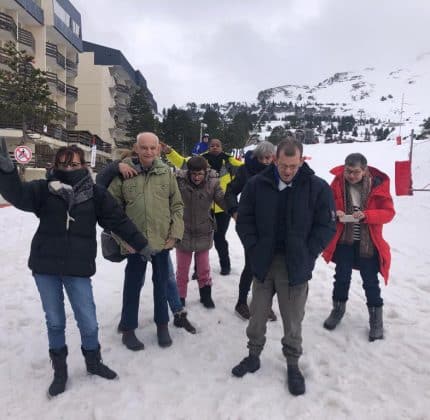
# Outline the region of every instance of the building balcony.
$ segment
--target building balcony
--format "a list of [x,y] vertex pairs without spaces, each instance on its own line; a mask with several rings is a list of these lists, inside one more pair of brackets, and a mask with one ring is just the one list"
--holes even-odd
[[63,81],[59,80],[57,74],[56,74],[52,72],[45,72],[45,77],[47,81],[51,86],[55,88],[55,92],[64,95],[66,94],[66,85]]
[[66,111],[66,125],[67,129],[74,129],[75,127],[78,123],[78,116],[76,112],[68,111]]
[[58,50],[58,49],[57,45],[47,42],[46,43],[46,56],[51,58],[55,61],[57,65],[63,69],[67,68],[66,67],[66,60],[64,56]]
[[29,31],[26,30],[22,28],[18,28],[18,42],[31,48],[34,53],[35,49],[35,40],[33,34]]
[[68,140],[69,142],[81,144],[90,147],[95,143],[97,150],[102,151],[107,153],[111,153],[112,149],[112,145],[102,140],[99,136],[91,134],[89,131],[68,131]]
[[76,63],[72,60],[66,58],[66,69],[69,75],[73,77],[76,77],[77,75],[77,63]]
[[3,31],[7,33],[7,40],[14,41],[18,40],[17,39],[17,26],[13,18],[10,16],[2,12],[0,12],[0,31]]
[[38,3],[41,3],[33,0],[14,0],[19,4],[37,21],[42,25],[44,24],[44,13],[42,9]]
[[66,84],[66,96],[71,99],[76,100],[77,100],[78,96],[78,88],[74,86],[68,85],[70,84]]

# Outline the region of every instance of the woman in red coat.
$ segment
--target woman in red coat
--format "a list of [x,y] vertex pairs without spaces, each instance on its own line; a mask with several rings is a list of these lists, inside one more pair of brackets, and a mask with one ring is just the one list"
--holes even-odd
[[375,168],[367,166],[367,159],[360,152],[346,156],[345,165],[336,167],[330,172],[336,175],[331,185],[335,199],[337,222],[337,233],[323,253],[324,259],[328,262],[332,261],[336,263],[333,293],[333,308],[329,316],[323,324],[326,329],[333,330],[339,323],[344,315],[351,279],[352,269],[358,269],[362,278],[368,305],[370,330],[369,337],[370,341],[383,338],[383,321],[382,310],[383,302],[379,285],[378,272],[382,275],[386,284],[388,279],[391,257],[389,244],[383,239],[382,232],[383,224],[390,222],[395,214],[392,198],[390,194],[389,179],[387,175]]

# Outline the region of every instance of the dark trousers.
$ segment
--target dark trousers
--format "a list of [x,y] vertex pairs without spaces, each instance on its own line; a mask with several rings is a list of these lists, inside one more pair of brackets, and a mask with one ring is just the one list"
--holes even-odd
[[228,243],[225,237],[227,231],[229,226],[230,220],[230,215],[225,212],[215,213],[215,218],[217,227],[214,236],[214,244],[218,254],[220,262],[221,268],[231,268],[228,247]]
[[363,288],[365,292],[367,300],[367,305],[371,307],[378,307],[383,305],[383,301],[381,297],[381,291],[379,285],[378,273],[379,269],[379,262],[378,255],[376,251],[374,256],[369,258],[360,257],[360,241],[354,241],[353,245],[343,244],[338,244],[336,248],[334,257],[336,263],[334,287],[333,292],[333,300],[343,302],[348,300],[348,296],[353,268],[358,268],[363,282]]
[[[147,263],[139,254],[132,254],[127,257],[128,261],[125,270],[125,277],[123,291],[123,302],[120,326],[121,330],[133,330],[137,328],[140,297],[140,293],[143,285]],[[154,320],[157,325],[167,324],[169,320],[166,292],[168,275],[168,258],[169,254],[167,250],[163,250],[152,257],[152,265],[153,273],[152,277],[153,285],[154,315]]]
[[248,295],[251,287],[253,277],[251,268],[250,259],[245,251],[245,265],[241,274],[240,278],[239,289],[239,293],[238,304],[246,304]]

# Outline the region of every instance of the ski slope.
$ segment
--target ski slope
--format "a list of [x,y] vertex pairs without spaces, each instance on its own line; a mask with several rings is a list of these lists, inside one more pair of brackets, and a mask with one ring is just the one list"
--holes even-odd
[[[393,222],[385,227],[385,237],[391,245],[393,259],[389,284],[382,287],[384,302],[385,340],[368,343],[368,316],[359,274],[354,273],[346,315],[338,328],[330,333],[321,325],[330,311],[333,267],[318,259],[310,289],[303,329],[304,354],[300,361],[307,383],[307,393],[300,397],[291,397],[286,386],[286,366],[281,350],[282,327],[280,321],[268,324],[267,343],[261,359],[262,369],[241,379],[231,377],[230,369],[247,354],[245,330],[247,324],[233,314],[243,260],[242,248],[232,222],[228,233],[233,267],[231,276],[220,276],[216,253],[211,251],[213,273],[215,310],[206,310],[198,301],[197,282],[190,282],[187,304],[190,319],[198,328],[196,336],[171,326],[173,346],[166,349],[158,348],[152,314],[152,286],[149,273],[141,297],[140,324],[137,334],[145,343],[145,350],[133,353],[124,347],[116,330],[120,314],[124,265],[110,263],[98,257],[98,270],[93,280],[104,362],[120,374],[120,380],[112,381],[87,376],[80,350],[80,338],[70,307],[67,301],[67,330],[69,377],[66,392],[50,401],[45,395],[53,374],[49,361],[44,318],[37,290],[27,264],[31,238],[37,226],[37,217],[10,208],[0,209],[0,311],[0,407],[2,420],[49,419],[107,420],[162,419],[367,419],[406,419],[423,420],[429,418],[430,402],[430,248],[428,235],[430,231],[430,193],[422,192],[410,197],[395,197],[396,216]],[[312,157],[308,164],[321,176],[330,181],[329,168],[342,163],[348,153],[359,151],[367,156],[370,164],[390,174],[394,193],[394,161],[406,159],[409,145],[396,146],[394,142],[348,144],[322,144],[305,146],[305,154]],[[414,186],[419,189],[430,182],[430,142],[417,142],[413,162]]]

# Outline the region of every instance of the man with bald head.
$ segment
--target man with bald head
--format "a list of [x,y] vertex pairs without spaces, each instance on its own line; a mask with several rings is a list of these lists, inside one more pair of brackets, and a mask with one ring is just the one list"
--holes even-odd
[[[159,139],[154,133],[148,132],[138,134],[134,149],[140,161],[135,165],[131,159],[128,163],[137,171],[137,176],[126,179],[117,176],[110,185],[109,190],[125,209],[126,213],[140,231],[144,232],[154,253],[151,260],[153,272],[152,278],[154,287],[154,320],[157,326],[157,332],[158,342],[161,347],[166,347],[172,344],[168,329],[169,316],[166,295],[166,289],[168,274],[168,258],[169,252],[178,240],[182,239],[184,229],[183,218],[183,203],[176,179],[170,168],[159,159]],[[127,255],[123,293],[123,303],[120,323],[118,328],[122,333],[122,341],[129,350],[140,350],[144,348],[143,343],[135,336],[135,330],[138,325],[138,319],[140,292],[143,285],[147,262],[138,254],[130,253],[125,246],[121,251]]]

